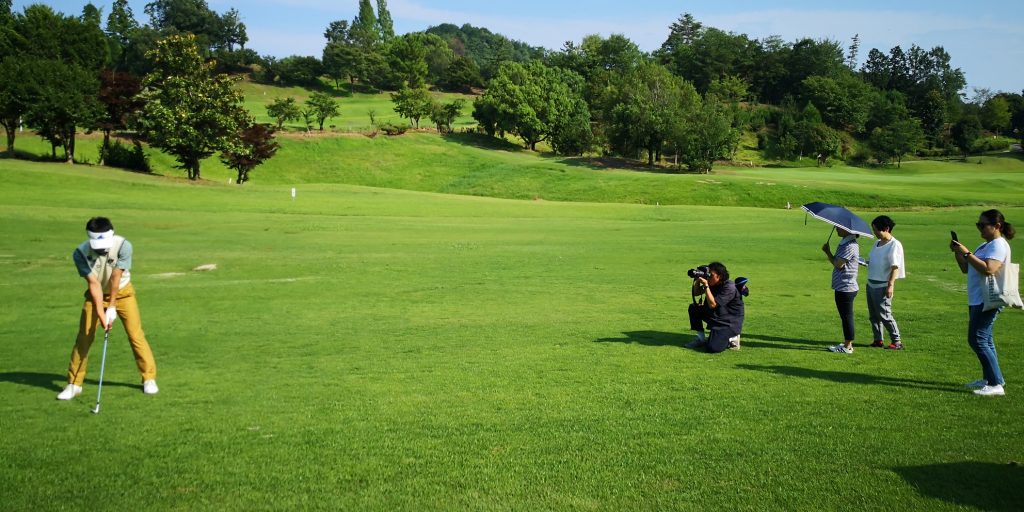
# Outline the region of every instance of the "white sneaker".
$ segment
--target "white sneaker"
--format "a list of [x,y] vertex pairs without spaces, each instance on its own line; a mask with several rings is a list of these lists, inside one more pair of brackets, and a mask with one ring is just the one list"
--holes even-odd
[[75,397],[81,394],[84,389],[80,386],[72,384],[69,384],[55,397],[59,400],[70,400]]
[[998,385],[992,386],[987,385],[972,392],[975,394],[981,396],[1004,396],[1005,392],[1002,385]]
[[850,354],[854,353],[852,348],[848,348],[843,344],[839,344],[828,347],[828,351],[836,353],[841,353]]
[[738,350],[741,348],[740,343],[741,339],[741,335],[737,335],[728,339],[729,343],[728,347],[729,349]]
[[156,384],[155,380],[146,380],[143,384],[143,392],[150,395],[157,394],[159,390]]
[[965,384],[965,387],[979,389],[984,387],[988,384],[986,379],[982,378],[972,382]]

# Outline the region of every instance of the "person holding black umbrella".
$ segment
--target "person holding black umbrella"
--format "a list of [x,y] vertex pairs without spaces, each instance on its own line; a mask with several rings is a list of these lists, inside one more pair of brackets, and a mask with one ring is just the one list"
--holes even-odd
[[843,343],[828,347],[829,352],[852,354],[855,333],[854,316],[854,302],[859,290],[857,279],[860,259],[859,252],[858,235],[850,232],[841,227],[836,227],[836,231],[842,238],[833,254],[828,241],[821,247],[833,268],[831,281],[831,285],[834,292],[836,306],[841,320],[844,337]]
[[871,228],[864,220],[844,207],[826,203],[814,202],[800,206],[807,214],[834,226],[834,231],[842,237],[834,255],[830,249],[831,232],[828,240],[822,247],[833,269],[832,276],[832,287],[835,293],[835,301],[842,323],[844,335],[844,342],[827,348],[831,352],[851,354],[853,352],[854,328],[853,304],[859,290],[857,281],[858,265],[863,264],[859,254],[858,235],[873,238]]

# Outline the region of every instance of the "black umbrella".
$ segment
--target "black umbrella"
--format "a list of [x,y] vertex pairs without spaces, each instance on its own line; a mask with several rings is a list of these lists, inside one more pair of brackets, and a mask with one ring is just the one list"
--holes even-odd
[[869,224],[855,214],[843,207],[826,203],[814,202],[801,206],[802,209],[812,216],[834,226],[842,228],[848,232],[874,238]]

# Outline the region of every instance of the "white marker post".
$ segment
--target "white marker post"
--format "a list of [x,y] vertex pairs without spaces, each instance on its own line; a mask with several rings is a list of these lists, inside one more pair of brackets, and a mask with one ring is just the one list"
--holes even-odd
[[294,188],[291,188],[291,197],[293,201],[295,200],[296,196],[296,188],[292,187]]

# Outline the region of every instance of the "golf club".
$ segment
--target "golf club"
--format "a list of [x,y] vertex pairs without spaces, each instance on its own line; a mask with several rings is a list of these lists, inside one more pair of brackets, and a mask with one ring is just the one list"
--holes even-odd
[[100,410],[100,402],[102,390],[103,378],[105,366],[105,362],[110,330],[105,331],[102,356],[101,361],[101,367],[98,387],[96,404],[92,411],[94,414],[98,414]]

